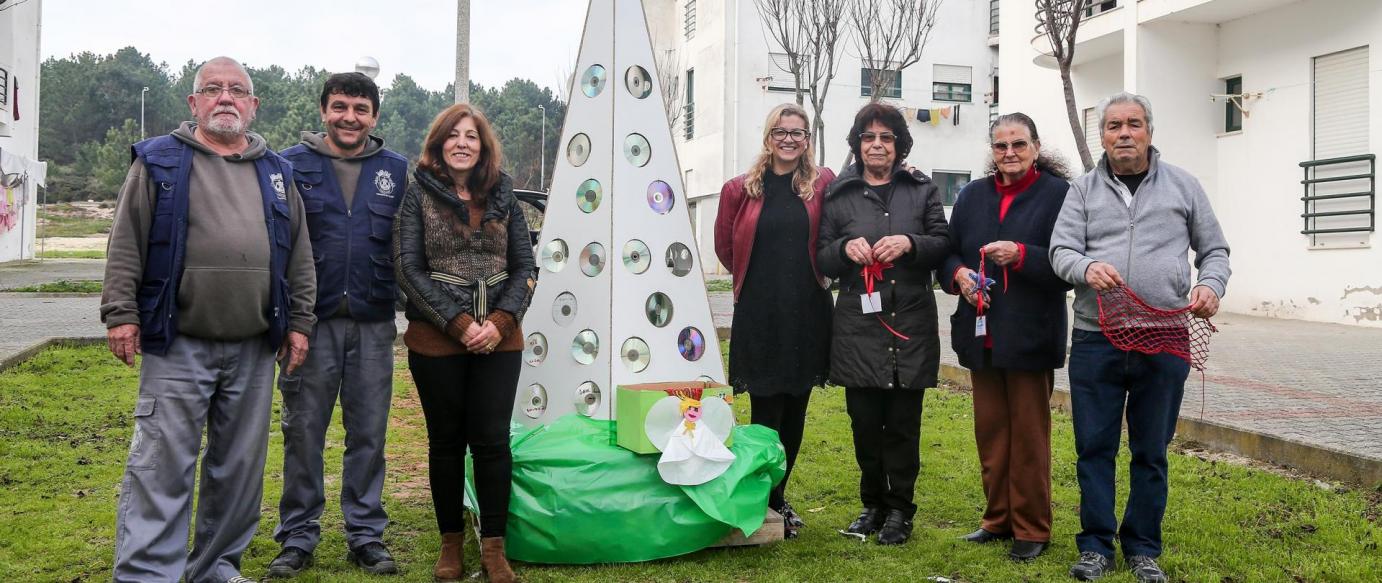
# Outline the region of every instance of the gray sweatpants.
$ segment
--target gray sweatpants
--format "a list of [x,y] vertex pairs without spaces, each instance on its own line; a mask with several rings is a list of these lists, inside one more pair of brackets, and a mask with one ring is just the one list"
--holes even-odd
[[[264,336],[240,341],[217,341],[181,336],[173,341],[166,356],[146,354],[142,360],[138,398],[135,410],[135,427],[120,497],[116,526],[116,552],[113,579],[118,582],[173,582],[185,575],[187,583],[222,582],[239,574],[240,558],[255,533],[260,513],[271,404],[275,357]],[[204,428],[206,433],[192,551],[187,550],[194,479]]]
[[394,320],[361,323],[346,317],[319,321],[311,337],[309,357],[295,375],[280,375],[279,386],[283,399],[281,422],[284,439],[283,491],[279,506],[281,519],[274,535],[279,544],[313,553],[320,540],[320,518],[326,501],[323,482],[325,438],[338,395],[346,434],[340,500],[349,548],[380,541],[388,520],[380,498],[385,474],[384,451],[392,391],[393,356],[392,347],[397,332]]

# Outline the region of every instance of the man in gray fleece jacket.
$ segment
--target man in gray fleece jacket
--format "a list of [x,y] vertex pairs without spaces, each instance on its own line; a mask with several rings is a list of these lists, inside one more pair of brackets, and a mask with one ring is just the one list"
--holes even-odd
[[[1122,92],[1100,102],[1101,137],[1105,153],[1096,169],[1073,181],[1051,237],[1051,262],[1058,275],[1076,287],[1075,318],[1069,365],[1082,531],[1076,537],[1081,556],[1069,573],[1081,581],[1099,579],[1113,567],[1115,533],[1119,538],[1126,561],[1138,582],[1165,582],[1167,578],[1155,561],[1162,551],[1161,526],[1167,499],[1167,447],[1174,434],[1189,364],[1177,356],[1120,351],[1099,330],[1097,293],[1124,285],[1152,306],[1174,310],[1189,305],[1194,316],[1205,318],[1215,315],[1230,275],[1228,246],[1202,186],[1189,172],[1160,160],[1160,153],[1151,146],[1152,118],[1150,103],[1143,97]],[[1129,498],[1120,528],[1115,517],[1115,464],[1125,410],[1131,451]],[[1193,285],[1188,254],[1193,249],[1198,273]]]
[[[303,206],[291,180],[291,165],[268,149],[262,137],[247,131],[259,103],[245,69],[233,59],[218,57],[199,68],[188,101],[195,122],[186,122],[169,136],[159,136],[134,145],[135,160],[120,193],[109,245],[101,311],[112,353],[129,366],[143,352],[133,437],[118,505],[114,581],[176,581],[184,577],[189,583],[250,581],[240,576],[240,557],[255,533],[260,512],[276,351],[289,372],[303,362],[314,323],[315,275]],[[194,479],[203,429],[207,432],[192,551],[187,551]]]

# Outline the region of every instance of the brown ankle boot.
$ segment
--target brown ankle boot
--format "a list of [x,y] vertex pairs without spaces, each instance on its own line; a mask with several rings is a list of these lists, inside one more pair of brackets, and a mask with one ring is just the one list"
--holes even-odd
[[464,531],[453,533],[443,533],[441,552],[434,568],[434,580],[440,582],[451,582],[458,581],[464,576],[463,557]]
[[489,537],[481,539],[481,555],[482,565],[488,580],[492,583],[513,583],[517,580],[507,560],[505,549],[505,539],[501,537]]

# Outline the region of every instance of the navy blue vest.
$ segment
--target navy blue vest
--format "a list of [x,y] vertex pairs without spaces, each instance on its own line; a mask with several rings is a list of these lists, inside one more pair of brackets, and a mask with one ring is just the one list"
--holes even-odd
[[407,158],[388,150],[383,150],[363,160],[351,207],[347,209],[330,157],[318,153],[299,143],[281,153],[292,162],[299,193],[302,197],[312,244],[317,280],[315,312],[319,319],[328,319],[338,312],[342,301],[346,302],[351,317],[358,321],[381,321],[394,319],[397,289],[392,256],[392,224],[403,194],[408,166]]
[[[144,164],[156,193],[141,284],[136,296],[139,311],[142,350],[149,353],[163,356],[178,334],[177,317],[178,288],[183,271],[186,248],[190,179],[194,150],[173,136],[165,135],[142,141],[132,146],[132,156]],[[292,250],[291,219],[286,190],[286,178],[293,173],[289,162],[271,151],[255,161],[263,203],[267,234],[270,240],[271,305],[266,319],[271,323],[268,333],[271,346],[277,351],[287,333],[289,319],[287,265]]]

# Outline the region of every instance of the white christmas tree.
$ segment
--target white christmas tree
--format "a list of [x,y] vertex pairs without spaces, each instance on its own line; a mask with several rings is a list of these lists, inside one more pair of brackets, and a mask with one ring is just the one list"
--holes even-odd
[[538,250],[539,277],[531,306],[521,324],[527,337],[513,419],[526,425],[545,424],[572,412],[598,419],[613,419],[616,386],[634,383],[703,380],[724,381],[723,366],[685,200],[684,186],[655,72],[653,52],[640,0],[591,0],[562,136],[564,154],[557,159]]

